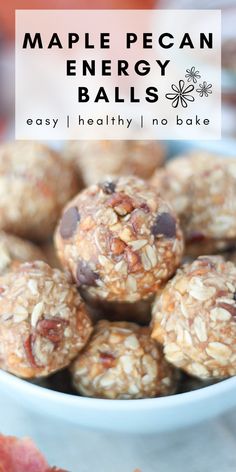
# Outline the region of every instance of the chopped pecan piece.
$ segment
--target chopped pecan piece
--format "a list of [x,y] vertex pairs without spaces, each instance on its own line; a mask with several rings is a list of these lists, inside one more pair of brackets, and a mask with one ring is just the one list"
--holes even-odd
[[233,317],[236,317],[236,307],[230,304],[224,302],[220,302],[218,305],[219,307],[224,309],[228,311]]
[[112,252],[115,256],[120,255],[124,252],[127,246],[120,238],[112,238],[111,240],[110,247]]
[[151,229],[153,235],[156,236],[163,236],[167,238],[174,238],[176,235],[176,221],[174,217],[171,214],[167,213],[162,213],[156,217],[155,221]]
[[37,333],[51,341],[52,343],[56,344],[60,342],[63,336],[63,332],[65,327],[68,325],[68,321],[60,318],[54,318],[52,319],[46,319],[40,320],[37,324]]
[[34,335],[29,335],[23,343],[26,355],[30,365],[35,368],[39,367],[35,359],[33,352],[33,344],[35,337]]
[[112,354],[104,352],[101,352],[100,355],[100,359],[102,363],[107,369],[113,367],[115,363],[115,358]]
[[113,208],[116,213],[120,216],[124,216],[132,212],[134,208],[134,205],[132,199],[127,195],[120,193],[114,193],[107,201],[107,205]]
[[139,271],[142,267],[140,257],[137,253],[133,251],[128,247],[125,254],[126,254],[126,258],[128,265],[128,269],[130,273],[133,273]]

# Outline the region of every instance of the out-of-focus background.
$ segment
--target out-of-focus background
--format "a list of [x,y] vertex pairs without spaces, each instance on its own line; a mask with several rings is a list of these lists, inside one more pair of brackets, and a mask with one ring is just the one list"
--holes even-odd
[[232,137],[236,138],[236,30],[235,26],[236,16],[236,0],[162,0],[158,3],[160,8],[183,9],[220,9],[222,14],[222,137]]

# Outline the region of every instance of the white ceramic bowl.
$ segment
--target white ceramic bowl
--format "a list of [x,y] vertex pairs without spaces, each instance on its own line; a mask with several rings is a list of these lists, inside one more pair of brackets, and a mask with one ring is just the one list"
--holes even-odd
[[223,413],[236,405],[236,377],[228,379],[214,385],[190,392],[159,398],[136,400],[110,400],[87,398],[61,393],[37,386],[0,370],[0,378],[1,392],[11,397],[13,402],[17,402],[30,411],[40,413],[50,422],[56,419],[61,421],[65,428],[69,428],[69,423],[73,422],[78,426],[97,430],[127,433],[155,433],[167,430],[173,430],[206,420]]
[[[232,378],[204,388],[167,397],[137,400],[110,400],[87,398],[66,394],[44,388],[18,378],[12,375],[0,370],[0,380],[1,392],[12,398],[12,401],[17,402],[25,409],[33,413],[42,414],[47,422],[60,421],[64,428],[68,428],[71,422],[78,426],[97,430],[130,433],[155,433],[167,430],[173,430],[200,422],[221,414],[236,406],[236,377]],[[232,155],[236,146],[235,142],[215,142],[211,143],[200,143],[199,147],[204,148],[227,155]],[[170,155],[181,153],[192,148],[196,149],[196,143],[186,142],[170,142]]]

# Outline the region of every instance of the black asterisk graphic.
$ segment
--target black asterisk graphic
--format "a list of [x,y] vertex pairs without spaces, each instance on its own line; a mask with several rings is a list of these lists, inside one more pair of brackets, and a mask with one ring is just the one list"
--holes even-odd
[[196,89],[196,92],[198,92],[200,97],[204,97],[202,96],[208,97],[208,95],[212,93],[211,87],[212,89],[212,84],[207,84],[206,80],[205,82],[204,80],[203,84],[199,84],[199,89]]
[[169,93],[165,95],[167,99],[172,100],[172,107],[176,108],[180,105],[184,108],[188,107],[188,102],[192,102],[195,100],[193,96],[189,93],[194,90],[194,86],[193,85],[189,85],[185,86],[185,82],[182,80],[180,80],[178,86],[174,84],[173,83],[171,87],[174,93]]
[[198,79],[202,78],[201,77],[198,70],[194,67],[194,66],[190,68],[192,69],[186,69],[187,75],[186,73],[185,77],[189,83],[191,81],[196,84]]

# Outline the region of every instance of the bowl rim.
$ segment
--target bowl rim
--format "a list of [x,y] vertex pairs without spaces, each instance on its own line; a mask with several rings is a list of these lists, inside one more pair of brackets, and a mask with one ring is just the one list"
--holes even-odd
[[128,399],[120,400],[122,399],[108,399],[88,397],[84,397],[56,391],[31,383],[27,380],[18,377],[0,369],[0,383],[3,383],[9,387],[14,387],[17,391],[28,395],[32,394],[34,398],[37,397],[59,404],[63,406],[87,408],[95,410],[100,410],[104,407],[109,410],[124,411],[128,411],[144,410],[155,407],[160,409],[164,408],[180,406],[184,404],[211,398],[222,394],[235,387],[236,390],[236,376],[223,380],[211,385],[195,390],[167,396],[132,400]]

